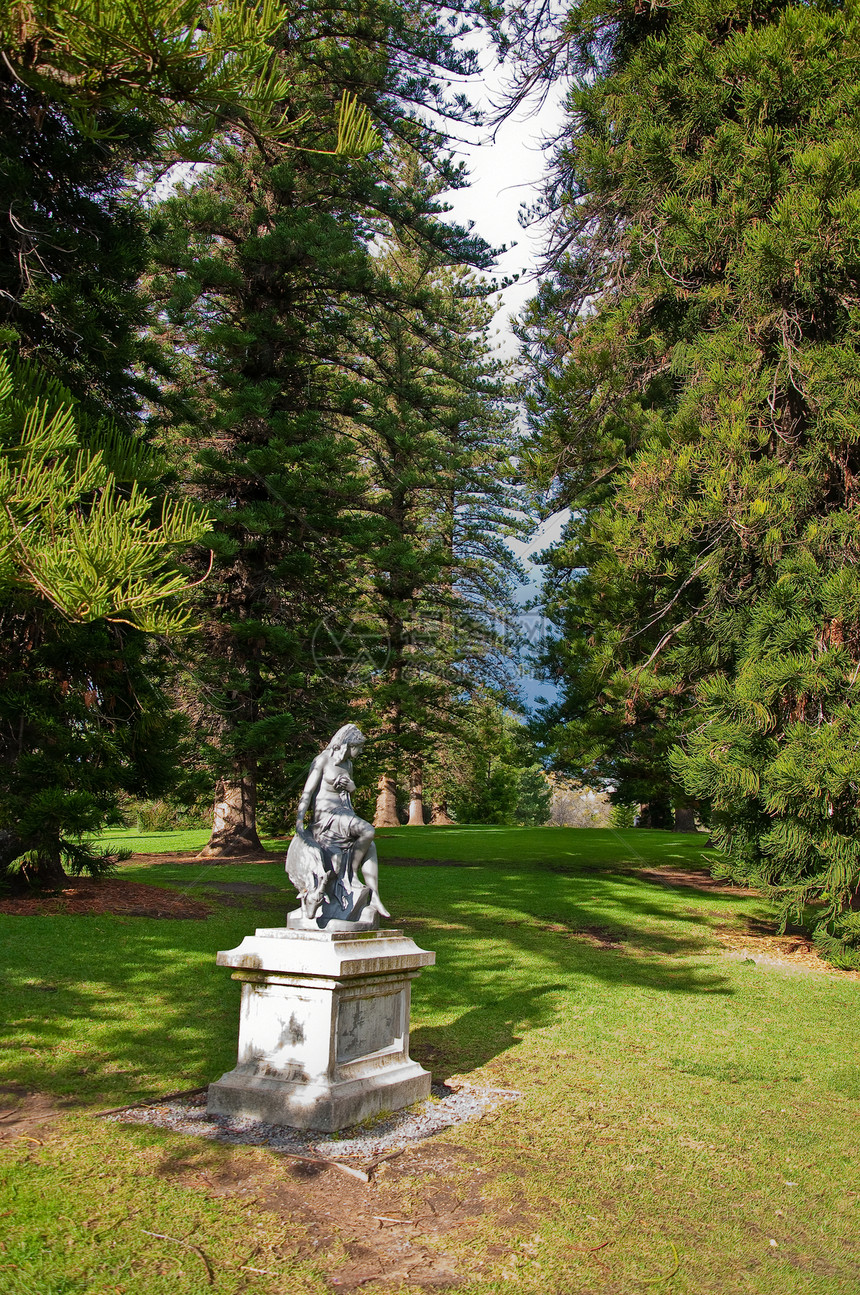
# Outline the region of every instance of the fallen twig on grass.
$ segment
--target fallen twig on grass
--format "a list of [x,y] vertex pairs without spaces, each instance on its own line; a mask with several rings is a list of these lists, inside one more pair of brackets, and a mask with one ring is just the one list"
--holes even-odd
[[198,1095],[208,1090],[208,1084],[188,1090],[181,1090],[156,1097],[93,1113],[93,1118],[101,1118],[126,1111],[160,1104],[167,1101],[182,1097]]
[[369,1182],[370,1178],[369,1172],[355,1168],[335,1159],[322,1157],[311,1157],[277,1149],[277,1154],[304,1163],[336,1168],[348,1175],[358,1177],[361,1181]]
[[214,1285],[214,1273],[210,1262],[208,1258],[200,1247],[192,1243],[163,1234],[159,1234],[145,1229],[140,1229],[143,1233],[152,1237],[169,1241],[180,1245],[198,1254],[204,1264],[207,1275],[208,1283]]
[[332,1158],[322,1157],[310,1157],[276,1148],[277,1153],[291,1159],[306,1163],[336,1168],[347,1174],[358,1178],[365,1183],[369,1182],[374,1171],[378,1166],[403,1154],[404,1148],[380,1154],[365,1164],[363,1168],[354,1167],[343,1161]]
[[601,1260],[596,1253],[611,1244],[612,1240],[610,1239],[591,1247],[585,1246],[575,1246],[570,1248],[576,1251],[583,1252],[587,1255],[592,1258],[607,1272],[611,1272],[610,1267]]
[[350,1166],[341,1162],[332,1162],[339,1169],[343,1172],[356,1178],[365,1183],[369,1183],[371,1175],[368,1171]]
[[673,1242],[669,1242],[672,1250],[675,1261],[675,1266],[668,1274],[660,1274],[651,1278],[641,1278],[640,1281],[644,1284],[653,1284],[669,1280],[672,1277],[678,1272],[680,1265],[680,1261],[677,1250]]
[[400,1148],[400,1149],[378,1155],[366,1164],[365,1169],[369,1178],[377,1167],[383,1163],[391,1160],[403,1154],[406,1148]]

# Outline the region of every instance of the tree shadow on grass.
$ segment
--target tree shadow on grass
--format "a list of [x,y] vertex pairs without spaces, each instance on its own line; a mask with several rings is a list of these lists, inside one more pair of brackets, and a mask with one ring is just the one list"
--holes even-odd
[[4,1080],[71,1098],[84,1105],[113,1106],[204,1084],[234,1063],[238,1022],[239,986],[214,962],[217,949],[235,946],[247,931],[246,918],[232,928],[223,921],[172,921],[58,916],[53,918],[7,918],[0,982],[4,1008],[0,1047],[0,1069]]
[[433,1072],[436,1079],[444,1078],[451,1073],[476,1069],[520,1042],[527,1030],[551,1024],[557,1013],[557,1007],[545,996],[557,992],[564,992],[567,987],[564,983],[553,983],[512,993],[478,1005],[447,1026],[422,1026],[412,1031],[410,1038],[410,1056]]
[[[413,1055],[439,1078],[452,1073],[469,1073],[521,1042],[527,1031],[554,1024],[573,1001],[583,1002],[596,981],[619,993],[619,1011],[626,991],[679,995],[730,996],[734,991],[727,977],[708,965],[690,960],[689,955],[706,951],[706,940],[655,934],[646,952],[662,956],[646,957],[628,942],[616,944],[607,939],[605,929],[591,925],[576,929],[571,923],[559,930],[528,921],[490,922],[461,915],[457,926],[420,918],[399,923],[423,945],[437,953],[437,969],[416,987],[418,1010],[447,1012],[452,1006],[465,1008],[455,1020],[445,1025],[416,1025],[411,1036]],[[489,943],[482,958],[475,953],[486,939]],[[522,984],[510,990],[511,980]]]
[[[536,884],[530,878],[507,875],[503,878],[504,908],[500,913],[499,886],[473,888],[465,902],[472,910],[471,918],[478,926],[530,929],[572,938],[597,935],[602,945],[623,944],[633,950],[672,957],[709,954],[716,947],[712,932],[715,915],[707,906],[693,908],[689,890],[670,895],[643,884],[639,879],[606,872],[602,877],[585,879],[592,894],[559,891]],[[483,924],[473,913],[476,903],[494,907],[498,916]],[[751,898],[719,895],[719,907],[748,905]]]
[[[388,874],[398,901],[388,900],[395,914],[413,912],[412,920],[396,921],[437,954],[437,968],[416,984],[415,1046],[435,1070],[469,1071],[517,1044],[525,1031],[550,1024],[568,1002],[600,985],[619,996],[642,991],[676,995],[727,995],[733,992],[726,978],[699,959],[711,949],[707,918],[624,878],[583,879],[580,888],[534,869],[497,873],[485,867],[475,873],[422,869],[414,880],[404,868]],[[114,1106],[206,1083],[234,1065],[237,1034],[239,987],[215,961],[216,950],[233,947],[258,926],[279,925],[287,905],[240,895],[244,910],[217,914],[205,921],[160,921],[146,918],[44,917],[2,919],[6,962],[0,973],[6,1028],[0,1058],[4,1080],[74,1098],[86,1105]],[[457,1019],[443,1026],[432,1021],[454,1014]]]

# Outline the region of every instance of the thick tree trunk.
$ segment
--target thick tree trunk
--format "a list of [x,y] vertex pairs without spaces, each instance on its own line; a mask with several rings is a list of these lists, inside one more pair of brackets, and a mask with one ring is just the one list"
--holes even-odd
[[229,857],[265,853],[256,830],[256,780],[252,773],[231,780],[220,779],[216,785],[213,826],[209,842],[199,854],[199,858]]
[[696,810],[694,805],[679,805],[675,807],[674,816],[674,830],[679,833],[695,833],[699,831],[696,822]]
[[382,775],[379,781],[376,808],[373,824],[375,828],[388,827],[400,827],[400,822],[396,802],[396,784],[394,778],[388,775]]
[[417,763],[412,766],[410,774],[410,796],[408,826],[424,826],[423,781],[423,767]]
[[62,864],[62,858],[59,848],[42,847],[35,855],[34,862],[29,862],[24,865],[18,875],[23,882],[30,886],[43,887],[59,887],[70,880]]
[[441,798],[432,800],[430,825],[441,826],[454,825],[454,820],[449,816],[446,799]]
[[656,798],[650,802],[641,804],[637,820],[636,827],[654,829],[671,830],[673,825],[673,818],[671,806],[668,799]]

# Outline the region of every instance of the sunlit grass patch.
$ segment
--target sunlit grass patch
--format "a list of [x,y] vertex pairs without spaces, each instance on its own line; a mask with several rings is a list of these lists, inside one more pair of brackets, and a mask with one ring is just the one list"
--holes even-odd
[[[479,1171],[481,1212],[444,1240],[461,1264],[459,1291],[541,1290],[567,1295],[646,1291],[843,1295],[860,1287],[860,1232],[855,1205],[858,983],[837,974],[807,973],[725,958],[718,934],[728,926],[767,920],[768,906],[754,894],[666,885],[665,869],[708,870],[704,838],[661,833],[555,829],[426,829],[381,831],[382,891],[395,920],[438,959],[414,984],[412,1053],[440,1079],[519,1090],[522,1098],[443,1136],[466,1157],[444,1188],[455,1195]],[[211,896],[213,916],[197,921],[71,916],[1,917],[4,1079],[73,1104],[43,1140],[0,1153],[14,1170],[16,1228],[6,1239],[13,1292],[64,1295],[240,1289],[243,1280],[266,1292],[324,1290],[319,1267],[296,1258],[250,1264],[279,1274],[242,1275],[247,1229],[261,1218],[230,1197],[219,1212],[192,1175],[177,1187],[172,1167],[187,1139],[111,1125],[84,1113],[204,1084],[234,1064],[239,987],[214,961],[217,949],[234,947],[257,926],[277,925],[296,901],[280,859],[261,863],[124,863],[119,876]],[[403,1178],[397,1208],[420,1222],[431,1180],[429,1168]],[[217,1275],[213,1288],[196,1250],[140,1238],[139,1227],[182,1239],[206,1252]],[[221,904],[212,880],[267,887]],[[264,1233],[274,1237],[280,1222],[263,1211]],[[262,1148],[254,1163],[282,1172]],[[368,1198],[361,1208],[369,1219],[382,1211]],[[339,1263],[333,1241],[326,1262]]]

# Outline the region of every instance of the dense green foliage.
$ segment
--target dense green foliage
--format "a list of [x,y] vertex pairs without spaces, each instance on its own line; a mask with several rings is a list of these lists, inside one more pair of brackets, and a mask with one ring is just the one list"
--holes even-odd
[[4,641],[0,682],[0,870],[23,868],[28,876],[59,876],[63,856],[74,870],[99,871],[106,864],[82,842],[116,812],[120,794],[155,795],[171,782],[182,717],[173,712],[160,685],[166,669],[159,650],[146,634],[174,634],[188,627],[188,614],[175,600],[187,592],[187,580],[170,562],[170,552],[200,540],[209,526],[187,503],[163,504],[159,525],[149,519],[160,465],[140,444],[133,453],[116,428],[90,423],[68,393],[25,360],[13,368],[0,354],[0,624]]
[[685,794],[705,802],[732,876],[766,886],[792,914],[814,900],[840,945],[855,933],[860,869],[857,736],[853,704],[860,650],[860,581],[855,533],[860,330],[860,172],[856,147],[860,94],[857,83],[858,15],[854,5],[720,4],[576,7],[569,16],[568,53],[578,75],[548,194],[556,215],[555,269],[527,324],[534,365],[535,471],[578,511],[554,564],[567,572],[554,612],[588,660],[571,675],[572,745],[585,726],[604,777],[622,773],[643,720],[652,736],[655,784],[673,775]]
[[87,419],[68,392],[27,360],[13,366],[0,353],[0,597],[26,593],[33,600],[47,602],[70,621],[90,622],[101,619],[129,624],[150,632],[175,633],[187,627],[190,612],[171,603],[188,589],[186,578],[167,563],[170,551],[200,541],[209,530],[208,520],[187,501],[163,501],[159,526],[150,523],[152,501],[146,491],[157,486],[162,465],[144,445],[122,437],[113,426]]
[[[361,582],[353,613],[366,643],[379,645],[354,669],[353,695],[364,700],[360,720],[373,741],[371,757],[380,780],[379,815],[384,818],[391,784],[408,787],[410,822],[422,824],[427,791],[438,818],[447,816],[444,766],[452,745],[472,734],[470,704],[487,681],[511,690],[501,626],[511,608],[511,584],[516,565],[504,538],[512,529],[514,431],[507,405],[512,395],[488,340],[493,308],[486,299],[490,285],[428,242],[395,230],[374,264],[379,298],[365,320],[361,385],[355,385],[353,423],[360,456],[362,494],[356,504],[368,540],[358,570]],[[403,168],[402,184],[431,201],[434,186],[413,166]]]
[[[378,3],[360,24],[338,9],[305,16],[280,38],[279,54],[292,89],[283,106],[291,119],[306,120],[307,150],[243,139],[210,174],[163,204],[158,217],[168,225],[153,289],[164,336],[185,359],[184,383],[194,396],[181,429],[172,421],[163,438],[167,449],[178,440],[177,469],[215,515],[215,567],[199,598],[204,627],[185,702],[200,735],[202,755],[218,784],[213,850],[259,849],[254,807],[264,790],[268,823],[288,814],[310,758],[352,705],[369,736],[388,735],[378,760],[409,763],[409,752],[445,731],[464,672],[451,679],[451,663],[475,655],[472,641],[445,649],[481,604],[503,597],[509,556],[501,542],[511,449],[502,388],[487,343],[486,286],[466,272],[491,262],[487,245],[445,219],[436,193],[462,181],[440,138],[418,119],[414,105],[435,100],[434,69],[467,72],[472,59],[456,49],[455,28],[423,8]],[[327,156],[329,109],[345,88],[354,87],[380,123],[380,149],[359,165]],[[433,640],[429,659],[420,635]]]
[[[170,274],[154,288],[165,294],[168,337],[189,356],[184,382],[194,398],[178,446],[177,470],[214,515],[214,568],[198,594],[203,629],[191,656],[192,676],[184,697],[222,803],[239,786],[242,820],[225,825],[227,848],[259,848],[254,817],[258,785],[281,800],[285,778],[293,798],[302,768],[331,723],[312,648],[315,627],[334,613],[347,593],[350,552],[341,500],[349,497],[354,470],[338,432],[346,401],[336,366],[350,318],[348,305],[370,281],[367,257],[352,219],[342,218],[350,182],[344,168],[311,155],[280,151],[274,158],[249,147],[235,150],[214,174],[197,187],[166,202],[163,214],[171,232],[161,254]],[[163,440],[169,453],[176,442],[173,425]],[[204,576],[209,555],[201,554],[197,567]]]
[[142,114],[152,144],[154,135],[161,154],[211,160],[214,143],[225,130],[239,122],[251,124],[258,134],[285,133],[278,104],[287,88],[273,55],[273,45],[290,14],[273,0],[261,0],[252,6],[230,0],[205,5],[196,0],[60,0],[5,0],[0,9],[0,43],[4,76],[10,75],[15,86],[34,91],[58,109],[76,132],[108,146],[108,155],[137,135],[133,120]]
[[548,822],[552,801],[552,788],[537,758],[534,743],[522,718],[503,708],[495,694],[478,693],[471,701],[456,740],[448,744],[430,765],[429,782],[435,793],[433,799],[442,801],[449,807],[457,822],[528,826],[542,826]]
[[[142,401],[157,396],[155,380],[165,368],[154,346],[142,336],[146,309],[137,283],[151,256],[148,221],[128,189],[133,168],[171,156],[169,135],[177,130],[198,149],[236,119],[268,114],[282,83],[268,76],[271,37],[284,20],[270,5],[262,13],[153,3],[105,6],[78,0],[67,6],[5,4],[0,15],[0,177],[7,205],[0,229],[0,325],[17,362],[0,373],[0,484],[2,561],[0,603],[5,645],[2,696],[0,869],[24,864],[29,876],[61,877],[63,856],[75,868],[104,866],[80,841],[114,813],[120,794],[155,795],[166,785],[183,721],[168,704],[160,649],[140,632],[175,633],[188,619],[174,604],[189,583],[170,563],[170,552],[200,540],[208,525],[188,503],[165,500],[164,465],[146,450],[141,434]],[[246,79],[256,67],[261,76],[251,89]]]

